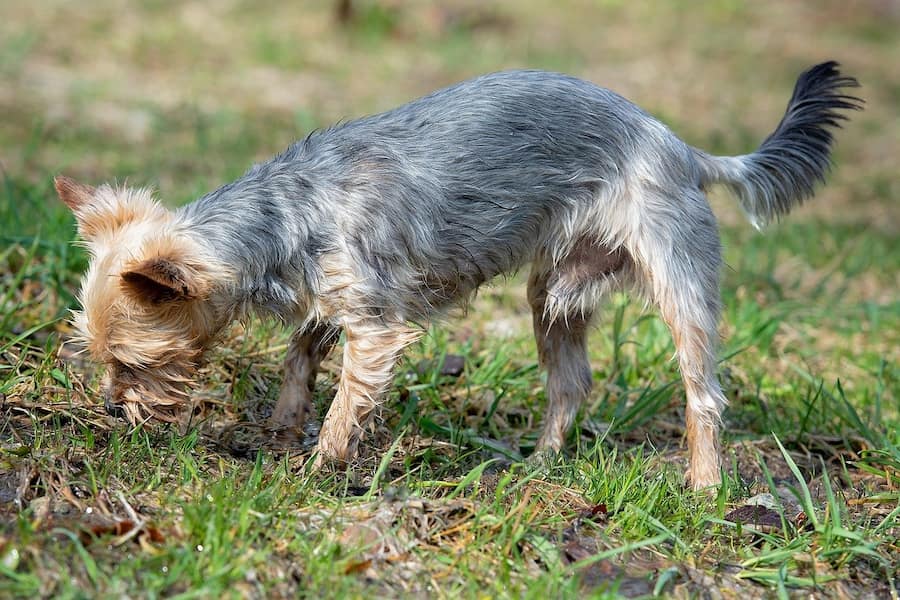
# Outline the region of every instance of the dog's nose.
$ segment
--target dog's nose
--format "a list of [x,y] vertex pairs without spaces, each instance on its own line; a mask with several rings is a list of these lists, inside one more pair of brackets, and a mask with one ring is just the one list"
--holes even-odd
[[109,415],[116,418],[125,418],[125,412],[121,405],[112,401],[112,394],[108,391],[104,393],[104,408]]

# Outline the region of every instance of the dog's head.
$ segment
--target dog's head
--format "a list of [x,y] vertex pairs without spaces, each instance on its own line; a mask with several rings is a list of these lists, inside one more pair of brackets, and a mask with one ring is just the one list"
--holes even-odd
[[94,360],[107,366],[102,386],[107,408],[116,407],[133,423],[149,416],[165,420],[176,420],[187,396],[186,385],[196,370],[203,352],[220,325],[209,297],[218,272],[208,254],[180,228],[174,214],[155,201],[149,191],[103,185],[95,188],[59,175],[54,181],[58,196],[74,212],[80,235],[90,253],[90,266],[82,281],[80,296],[81,310],[75,312],[73,322],[79,339]]

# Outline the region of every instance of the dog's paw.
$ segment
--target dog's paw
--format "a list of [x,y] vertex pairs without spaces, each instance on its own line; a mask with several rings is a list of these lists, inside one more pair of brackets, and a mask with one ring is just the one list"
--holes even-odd
[[684,477],[685,481],[685,485],[691,487],[695,492],[699,492],[710,497],[717,496],[721,483],[721,474],[717,471],[710,471],[698,474],[693,474],[690,468],[685,473]]

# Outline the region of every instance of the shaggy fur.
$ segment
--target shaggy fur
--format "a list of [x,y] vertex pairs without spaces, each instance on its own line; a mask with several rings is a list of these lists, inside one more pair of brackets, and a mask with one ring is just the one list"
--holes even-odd
[[833,129],[846,109],[860,108],[861,101],[839,91],[858,84],[829,61],[801,74],[781,124],[754,154],[716,158],[687,145],[655,119],[615,93],[569,76],[536,71],[513,71],[488,75],[444,89],[391,111],[317,131],[269,161],[252,167],[243,177],[174,212],[160,207],[147,191],[86,186],[61,176],[55,181],[60,198],[73,210],[92,257],[75,323],[93,358],[110,366],[104,388],[109,404],[124,407],[129,418],[174,418],[205,350],[227,324],[252,312],[273,316],[296,327],[285,364],[286,376],[272,424],[299,430],[312,413],[310,388],[318,365],[343,330],[343,371],[335,399],[322,425],[318,448],[320,460],[352,460],[365,425],[390,384],[393,367],[407,345],[419,337],[419,325],[440,316],[493,277],[531,264],[528,292],[541,364],[547,371],[548,411],[538,450],[557,451],[592,383],[585,342],[595,306],[614,289],[633,289],[659,309],[674,338],[687,398],[687,434],[691,456],[688,478],[696,488],[719,483],[718,429],[725,400],[715,375],[721,256],[717,226],[703,190],[719,182],[733,189],[753,224],[761,226],[785,214],[809,195],[828,168]]

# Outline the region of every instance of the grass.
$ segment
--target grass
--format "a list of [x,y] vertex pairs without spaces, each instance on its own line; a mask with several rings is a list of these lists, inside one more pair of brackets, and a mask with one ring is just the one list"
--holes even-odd
[[[0,168],[0,596],[21,597],[351,597],[372,596],[500,597],[741,596],[897,597],[900,550],[900,407],[897,360],[900,337],[897,150],[899,81],[891,69],[900,44],[888,3],[709,2],[688,11],[678,4],[570,1],[562,9],[531,1],[484,5],[459,0],[444,7],[359,0],[350,23],[336,23],[332,3],[233,2],[207,6],[154,1],[127,5],[104,1],[77,8],[48,0],[0,7]],[[346,477],[311,473],[308,443],[286,450],[259,440],[259,427],[277,397],[285,333],[267,322],[232,329],[198,381],[196,413],[190,425],[129,428],[104,414],[93,369],[63,345],[85,256],[72,242],[74,226],[52,193],[51,177],[61,171],[94,183],[113,178],[156,187],[169,204],[181,204],[232,178],[318,125],[386,108],[474,73],[521,65],[565,70],[611,86],[659,116],[692,144],[727,155],[750,150],[774,127],[798,70],[832,56],[861,79],[868,107],[839,134],[835,171],[815,201],[762,235],[742,222],[731,200],[714,194],[724,245],[721,380],[730,401],[723,441],[728,476],[713,498],[684,489],[683,394],[668,333],[659,319],[619,296],[603,312],[590,344],[595,386],[560,459],[541,464],[522,462],[534,445],[545,405],[521,276],[482,290],[467,315],[432,328],[401,364],[381,417],[367,439],[367,457]],[[340,369],[335,355],[326,362],[315,393],[320,415],[326,410]],[[764,500],[772,518],[767,524],[739,517],[741,510]],[[447,355],[463,358],[461,374],[443,374],[441,367]]]

